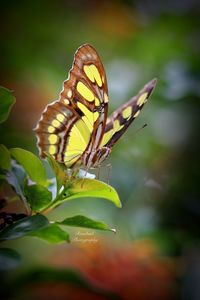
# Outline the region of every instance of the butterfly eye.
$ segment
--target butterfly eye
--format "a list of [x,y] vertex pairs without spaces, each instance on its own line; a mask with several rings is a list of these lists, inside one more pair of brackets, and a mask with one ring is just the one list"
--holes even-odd
[[103,161],[107,158],[111,151],[111,149],[107,147],[102,147],[101,149],[97,150],[94,156],[93,161],[93,165],[96,166],[100,165]]

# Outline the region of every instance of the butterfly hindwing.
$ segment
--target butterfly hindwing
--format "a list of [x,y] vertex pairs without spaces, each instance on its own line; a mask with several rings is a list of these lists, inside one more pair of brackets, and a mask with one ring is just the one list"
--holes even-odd
[[45,157],[45,152],[53,155],[55,159],[69,167],[81,161],[83,153],[94,151],[98,148],[102,139],[105,127],[107,117],[108,97],[107,83],[104,69],[100,59],[95,49],[89,45],[83,45],[75,52],[74,60],[68,79],[64,82],[63,89],[58,100],[47,106],[41,117],[35,130],[37,135],[39,148],[41,157]]
[[147,101],[151,94],[156,84],[157,80],[155,79],[154,79],[144,86],[142,90],[134,97],[129,101],[120,107],[115,111],[111,114],[111,115],[107,120],[104,134],[103,139],[101,143],[101,147],[105,147],[112,148],[113,146],[118,140],[125,132],[129,126],[135,119],[139,114],[144,105]]

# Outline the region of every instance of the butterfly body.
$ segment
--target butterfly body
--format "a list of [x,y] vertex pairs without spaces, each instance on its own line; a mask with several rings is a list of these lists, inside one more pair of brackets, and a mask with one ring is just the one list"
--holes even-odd
[[46,153],[50,154],[58,161],[66,165],[67,168],[80,167],[84,167],[88,169],[92,167],[98,167],[109,155],[113,146],[122,135],[137,116],[152,92],[156,84],[156,79],[149,82],[139,93],[128,102],[116,110],[109,118],[107,117],[108,109],[108,91],[105,71],[100,59],[96,51],[92,46],[85,44],[78,48],[75,54],[74,61],[67,80],[63,83],[63,89],[58,100],[47,106],[42,115],[35,129],[38,141],[39,155],[45,159]]

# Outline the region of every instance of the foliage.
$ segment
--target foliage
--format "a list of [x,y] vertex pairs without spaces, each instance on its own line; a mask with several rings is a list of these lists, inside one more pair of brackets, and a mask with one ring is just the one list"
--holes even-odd
[[[67,226],[82,227],[103,230],[115,231],[106,224],[89,218],[84,216],[75,216],[51,222],[43,215],[46,213],[67,201],[85,197],[89,197],[104,198],[114,203],[118,207],[122,207],[119,198],[114,188],[98,180],[85,178],[85,173],[83,178],[79,178],[73,173],[69,175],[66,169],[56,161],[49,154],[47,158],[55,176],[55,180],[47,178],[45,167],[40,159],[32,153],[26,150],[19,148],[12,148],[8,150],[4,145],[0,145],[0,167],[1,179],[12,187],[17,197],[18,201],[22,201],[26,214],[22,213],[20,214],[4,212],[0,213],[1,226],[0,239],[1,242],[21,238],[26,236],[37,237],[51,243],[70,242],[70,234],[60,227]],[[1,121],[4,121],[8,116],[11,107],[14,102],[14,98],[9,90],[1,88],[0,93],[1,99],[0,103],[6,102],[0,108],[0,113]],[[0,260],[6,259],[5,267],[12,268],[20,261],[19,255],[9,248],[2,248],[0,254]]]
[[10,111],[15,102],[15,97],[13,96],[11,91],[5,88],[0,86],[0,100],[1,98],[0,105],[0,123],[3,123],[8,117]]

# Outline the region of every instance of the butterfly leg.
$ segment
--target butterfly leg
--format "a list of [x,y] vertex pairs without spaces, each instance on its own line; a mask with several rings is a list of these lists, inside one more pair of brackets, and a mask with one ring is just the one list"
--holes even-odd
[[97,170],[97,178],[99,181],[100,175],[100,173],[101,165],[98,165]]
[[71,176],[74,180],[75,179],[79,177],[80,167],[79,165],[74,167],[73,168]]
[[88,166],[85,170],[85,173],[83,177],[82,176],[81,188],[83,188],[84,179],[85,179],[90,168]]
[[112,172],[112,167],[111,163],[109,163],[105,166],[108,168],[107,183],[109,185],[110,178],[111,170]]

